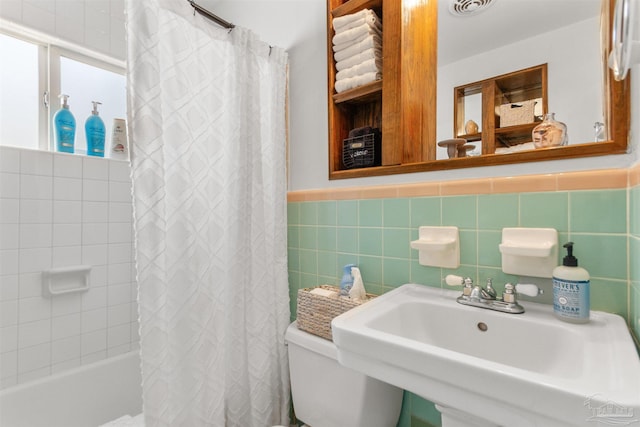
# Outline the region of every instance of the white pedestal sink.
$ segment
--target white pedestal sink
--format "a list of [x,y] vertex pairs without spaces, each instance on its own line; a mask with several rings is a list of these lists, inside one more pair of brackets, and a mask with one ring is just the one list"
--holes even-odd
[[581,325],[566,323],[554,318],[551,306],[534,303],[521,303],[527,312],[520,314],[510,314],[462,305],[455,302],[460,292],[407,284],[337,317],[332,321],[333,339],[338,349],[338,359],[343,365],[410,391],[437,404],[443,415],[443,427],[497,426],[520,427],[537,426],[546,427],[593,426],[606,424],[640,426],[640,360],[624,320],[616,315],[592,311],[590,323]]

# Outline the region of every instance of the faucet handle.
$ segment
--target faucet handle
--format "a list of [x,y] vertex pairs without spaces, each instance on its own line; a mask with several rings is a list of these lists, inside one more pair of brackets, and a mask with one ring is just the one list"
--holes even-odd
[[532,284],[516,284],[515,287],[515,291],[520,294],[526,295],[531,297],[535,297],[544,293],[543,290],[536,285]]

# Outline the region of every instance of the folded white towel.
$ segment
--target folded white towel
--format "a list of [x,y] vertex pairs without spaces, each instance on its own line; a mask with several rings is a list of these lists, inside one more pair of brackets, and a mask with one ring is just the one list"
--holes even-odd
[[377,37],[381,44],[382,37],[382,33],[376,30],[370,30],[365,31],[361,30],[357,33],[353,33],[354,37],[349,40],[336,44],[335,42],[332,49],[335,52],[346,50],[357,44],[368,37],[373,36]]
[[353,88],[359,87],[365,84],[373,82],[382,78],[381,73],[374,72],[370,72],[365,74],[352,77],[341,80],[335,82],[335,89],[337,93],[340,93]]
[[359,26],[365,24],[369,25],[381,31],[382,29],[382,22],[375,13],[371,10],[371,14],[365,15],[365,17],[354,20],[343,26],[336,29],[334,24],[334,30],[335,34],[338,34]]
[[376,13],[372,10],[368,9],[364,9],[352,14],[346,15],[339,17],[333,19],[333,27],[335,32],[342,30],[349,29],[349,26],[355,24],[353,23],[361,19],[373,20],[373,22],[380,22],[380,20]]
[[334,46],[347,45],[363,38],[363,36],[372,35],[376,35],[381,37],[381,31],[375,27],[369,26],[368,24],[364,24],[357,27],[351,29],[344,32],[338,33],[332,39]]
[[375,48],[369,48],[360,53],[343,60],[336,63],[336,70],[339,72],[345,70],[363,63],[367,61],[372,59],[381,62],[382,60],[382,50]]
[[382,60],[380,59],[372,58],[346,69],[337,72],[336,76],[336,80],[341,80],[359,75],[364,74],[371,72],[382,72]]
[[379,37],[374,35],[370,35],[365,37],[365,38],[350,46],[334,53],[334,58],[336,62],[339,62],[363,52],[371,48],[374,48],[381,51],[382,49],[382,39]]

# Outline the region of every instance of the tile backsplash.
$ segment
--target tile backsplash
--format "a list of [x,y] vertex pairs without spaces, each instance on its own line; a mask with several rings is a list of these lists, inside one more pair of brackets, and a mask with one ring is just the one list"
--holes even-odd
[[[138,330],[133,250],[131,188],[129,163],[121,161],[0,146],[0,389],[129,351],[138,347]],[[91,265],[90,288],[87,292],[45,297],[42,292],[42,272],[53,268],[79,266]]]

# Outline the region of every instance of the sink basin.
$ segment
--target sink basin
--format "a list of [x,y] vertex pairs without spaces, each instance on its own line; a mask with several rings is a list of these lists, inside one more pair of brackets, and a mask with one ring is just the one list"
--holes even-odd
[[590,323],[584,324],[569,324],[554,318],[552,306],[524,302],[525,314],[508,314],[459,304],[455,301],[461,292],[408,284],[400,287],[337,317],[332,322],[333,338],[338,350],[338,359],[343,365],[410,391],[437,404],[443,413],[443,426],[591,426],[603,424],[640,426],[640,360],[624,320],[618,315],[592,311]]

